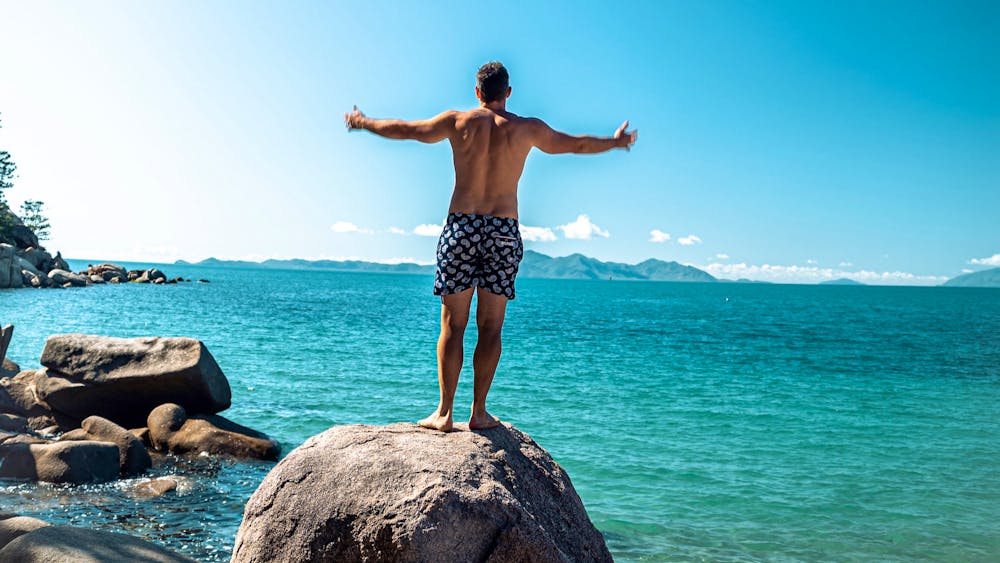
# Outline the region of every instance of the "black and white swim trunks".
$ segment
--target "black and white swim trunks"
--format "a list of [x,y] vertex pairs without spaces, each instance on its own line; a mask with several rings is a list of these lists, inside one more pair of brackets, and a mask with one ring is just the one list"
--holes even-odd
[[458,293],[473,287],[480,287],[492,293],[515,299],[514,281],[524,252],[516,218],[452,212],[448,216],[439,241],[437,251],[437,268],[434,289],[434,295],[446,295]]

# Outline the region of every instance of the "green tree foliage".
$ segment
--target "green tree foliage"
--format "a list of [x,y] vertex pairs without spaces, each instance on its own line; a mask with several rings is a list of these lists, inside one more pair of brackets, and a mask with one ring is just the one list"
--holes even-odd
[[49,232],[50,225],[42,210],[44,203],[40,201],[27,200],[21,206],[21,212],[20,217],[25,226],[32,230],[39,240],[48,240]]

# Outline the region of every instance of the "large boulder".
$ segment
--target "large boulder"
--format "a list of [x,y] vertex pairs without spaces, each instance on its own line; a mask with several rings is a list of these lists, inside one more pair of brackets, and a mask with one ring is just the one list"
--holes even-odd
[[189,413],[212,414],[228,408],[231,403],[231,390],[225,375],[205,346],[196,339],[150,337],[129,339],[77,334],[51,336],[47,341],[40,362],[47,367],[45,377],[39,384],[39,396],[54,409],[81,419],[91,415],[98,415],[127,427],[144,426],[148,415],[153,408],[165,403],[181,404]]
[[10,210],[8,206],[0,206],[0,213],[5,217],[0,217],[0,222],[4,223],[8,225],[7,234],[9,240],[18,248],[27,248],[39,246],[38,238],[32,230],[26,226],[20,218]]
[[276,460],[280,452],[280,445],[266,435],[235,423],[217,415],[199,415],[189,416],[182,406],[175,404],[163,404],[150,413],[147,421],[150,441],[157,451],[179,454],[206,452],[212,454],[254,459]]
[[232,557],[233,562],[380,561],[421,562],[451,561],[529,562],[612,561],[604,541],[589,519],[565,471],[531,438],[508,424],[486,431],[443,433],[408,424],[396,424],[384,427],[356,425],[335,427],[306,441],[271,471],[247,503]]
[[0,478],[8,478],[57,483],[71,483],[75,484],[99,482],[106,482],[117,478],[119,474],[119,452],[116,445],[108,442],[80,441],[45,443],[10,443],[14,440],[7,440],[0,444]]
[[46,272],[56,268],[53,258],[48,252],[41,248],[33,247],[21,250],[17,250],[17,254],[32,264],[37,271]]
[[19,288],[23,286],[23,278],[21,274],[20,263],[15,253],[15,247],[9,244],[0,243],[0,289],[15,288]]
[[49,526],[48,523],[37,518],[13,515],[7,518],[0,519],[0,548],[5,546],[16,538],[45,526]]
[[62,431],[78,427],[79,419],[52,410],[46,402],[39,398],[38,381],[45,376],[41,370],[27,370],[19,373],[12,377],[0,377],[0,413],[15,415],[26,418],[31,429],[38,430],[55,425]]
[[151,458],[145,446],[140,439],[124,428],[104,418],[97,416],[91,416],[81,421],[81,428],[65,433],[60,437],[60,441],[98,441],[115,443],[119,450],[119,462],[121,475],[126,476],[140,475],[152,466]]
[[23,563],[53,563],[62,562],[85,563],[127,562],[162,563],[190,563],[195,561],[153,543],[127,535],[104,531],[64,526],[45,526],[17,537],[0,550],[0,561],[7,561]]
[[55,283],[59,285],[64,285],[69,284],[76,287],[82,287],[88,285],[88,279],[84,276],[62,269],[54,269],[48,272],[48,277]]

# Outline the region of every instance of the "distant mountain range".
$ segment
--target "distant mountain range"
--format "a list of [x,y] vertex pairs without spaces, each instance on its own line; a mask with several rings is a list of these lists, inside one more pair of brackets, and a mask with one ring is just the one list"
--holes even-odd
[[[770,283],[745,279],[734,280],[718,279],[700,269],[670,261],[651,259],[635,264],[601,261],[578,253],[563,257],[552,257],[529,249],[524,255],[518,276],[531,278],[590,279],[747,283]],[[209,258],[195,263],[179,260],[174,264],[232,268],[252,268],[343,271],[357,272],[434,274],[435,266],[410,263],[388,264],[363,261],[308,260],[300,259],[279,260],[271,259],[260,262],[223,260]],[[949,280],[942,285],[951,287],[1000,287],[1000,267],[962,275]],[[866,285],[860,282],[846,278],[821,282],[822,285]]]
[[[673,261],[668,262],[652,259],[634,265],[614,262],[605,262],[579,254],[562,257],[551,257],[528,249],[524,254],[518,276],[540,278],[639,280],[701,282],[717,282],[716,278],[704,271],[691,266],[686,266]],[[221,260],[214,258],[209,258],[196,263],[179,260],[174,264],[234,268],[255,268],[393,273],[434,273],[434,266],[409,263],[389,264],[361,261],[342,261],[324,260],[310,261],[301,259],[279,260],[272,259],[261,262]]]
[[852,279],[846,278],[839,278],[837,279],[820,282],[820,285],[867,285]]
[[1000,287],[1000,268],[995,268],[991,269],[970,273],[958,276],[947,281],[942,285],[950,287]]

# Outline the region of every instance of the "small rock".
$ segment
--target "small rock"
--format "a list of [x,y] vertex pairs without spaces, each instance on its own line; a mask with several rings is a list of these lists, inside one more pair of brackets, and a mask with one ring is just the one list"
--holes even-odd
[[81,421],[81,428],[64,434],[59,440],[64,441],[74,441],[85,440],[115,443],[119,450],[119,462],[121,476],[132,476],[141,474],[152,466],[150,455],[141,440],[122,427],[104,418],[97,416],[91,416]]
[[152,498],[159,497],[169,492],[176,490],[179,486],[179,480],[173,477],[163,477],[137,483],[132,492],[135,496],[141,498]]
[[156,450],[177,454],[202,453],[269,460],[276,460],[280,452],[280,445],[266,435],[235,423],[217,415],[197,415],[189,417],[182,406],[174,404],[164,404],[152,411],[147,419],[151,443]]
[[94,284],[102,284],[106,283],[105,279],[102,276],[98,275],[90,275],[88,278],[91,283]]
[[0,413],[0,430],[9,432],[20,433],[24,433],[28,432],[28,420],[24,417],[12,414]]

